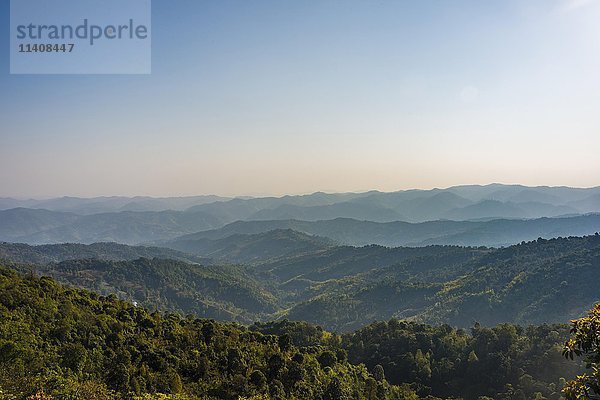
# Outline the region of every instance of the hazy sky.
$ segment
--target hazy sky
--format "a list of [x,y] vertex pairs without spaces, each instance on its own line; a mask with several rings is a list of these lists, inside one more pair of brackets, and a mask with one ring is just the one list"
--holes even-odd
[[600,186],[600,2],[585,0],[407,1],[153,0],[153,62],[150,76],[9,76],[8,43],[8,0],[0,3],[0,196],[188,195],[213,193],[222,195],[304,193],[320,190],[345,191],[443,187],[456,184],[497,182],[547,185]]

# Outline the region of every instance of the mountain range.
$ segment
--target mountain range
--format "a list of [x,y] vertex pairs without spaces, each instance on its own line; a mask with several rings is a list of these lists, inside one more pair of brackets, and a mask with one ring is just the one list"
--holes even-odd
[[[600,212],[600,188],[536,187],[493,184],[484,186],[458,186],[445,189],[411,190],[387,193],[377,192],[329,194],[320,192],[308,195],[258,198],[227,198],[215,196],[202,196],[177,198],[111,197],[85,199],[68,197],[46,200],[18,200],[6,198],[0,200],[0,240],[36,244],[73,242],[84,243],[111,241],[127,244],[160,243],[200,232],[201,238],[218,229],[231,230],[231,223],[267,224],[270,229],[248,228],[251,233],[288,228],[329,238],[344,244],[423,245],[440,243],[470,245],[508,245],[542,236],[575,235],[591,234],[600,228],[595,223],[595,217],[586,215]],[[540,220],[535,222],[508,222],[508,220]],[[311,221],[320,228],[306,228]],[[508,235],[505,228],[516,229]],[[584,218],[570,220],[566,217],[580,217]],[[552,223],[541,218],[553,218]],[[492,220],[506,220],[501,223]]]
[[386,246],[418,246],[441,245],[484,246],[500,247],[535,239],[539,237],[548,238],[563,236],[579,236],[593,234],[600,231],[600,213],[580,216],[557,218],[542,218],[529,220],[513,219],[494,219],[487,221],[435,221],[419,223],[395,222],[382,223],[342,218],[320,221],[281,220],[267,221],[238,221],[217,229],[204,231],[182,236],[169,241],[156,242],[162,246],[198,253],[193,247],[201,248],[208,239],[215,240],[224,239],[233,235],[244,235],[264,233],[275,230],[289,229],[307,234],[328,238],[340,244],[359,246],[374,244]]
[[445,189],[330,194],[253,198],[224,198],[212,196],[177,198],[62,198],[41,201],[2,199],[0,204],[10,208],[0,211],[0,259],[21,272],[49,275],[63,283],[89,289],[105,295],[114,294],[147,307],[237,322],[287,318],[312,322],[337,331],[350,331],[377,320],[396,318],[468,328],[476,321],[489,325],[505,322],[530,323],[560,322],[577,317],[599,299],[593,283],[600,279],[600,188],[532,187],[493,184],[484,186],[462,186]]

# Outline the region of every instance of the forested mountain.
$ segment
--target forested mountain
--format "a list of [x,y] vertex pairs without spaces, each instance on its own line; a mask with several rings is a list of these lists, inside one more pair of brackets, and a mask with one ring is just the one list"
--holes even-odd
[[144,212],[131,212],[105,213],[89,215],[75,215],[75,214],[32,209],[11,209],[0,212],[0,241],[19,242],[34,244],[49,244],[70,242],[88,244],[96,242],[106,242],[111,241],[127,244],[138,244],[151,241],[168,239],[198,231],[222,226],[222,222],[212,216],[201,212],[189,213],[178,211]]
[[63,197],[43,200],[29,199],[23,200],[8,198],[0,198],[0,210],[4,210],[21,207],[35,209],[42,209],[54,211],[69,212],[81,215],[125,211],[160,211],[169,210],[182,211],[194,206],[219,201],[227,201],[231,198],[211,195],[206,196],[172,197],[160,198],[143,196],[129,197],[120,196],[88,198],[70,197],[67,196]]
[[164,243],[165,246],[192,254],[241,264],[264,262],[284,258],[291,258],[305,254],[314,254],[334,246],[335,242],[325,238],[305,234],[289,229],[279,229],[257,234],[235,234],[221,239],[192,239],[188,240],[184,239]]
[[559,351],[567,337],[567,325],[524,328],[504,324],[491,329],[475,326],[470,334],[446,326],[434,327],[393,320],[377,323],[341,337],[309,324],[284,321],[254,325],[249,328],[215,321],[149,311],[118,299],[62,286],[48,278],[24,277],[0,266],[0,394],[7,399],[39,399],[66,398],[78,400],[133,399],[211,399],[300,400],[385,399],[408,400],[448,398],[480,399],[485,396],[502,399],[544,398],[558,400],[565,379],[579,372],[577,364],[562,357]]
[[16,270],[53,277],[61,282],[92,290],[104,295],[113,294],[151,309],[158,309],[229,321],[251,322],[276,312],[277,304],[275,297],[264,288],[241,268],[223,265],[215,266],[192,265],[181,261],[141,258],[133,261],[109,261],[93,259],[72,260],[42,265],[12,265]]
[[[492,184],[483,186],[477,185],[457,186],[444,189],[420,190],[407,190],[387,193],[375,191],[360,193],[325,193],[319,192],[307,195],[255,198],[229,198],[217,196],[198,196],[165,198],[137,197],[108,197],[88,198],[66,197],[45,200],[0,198],[0,210],[22,207],[74,213],[79,215],[125,211],[155,211],[176,210],[204,211],[228,222],[240,219],[331,219],[341,217],[360,219],[391,221],[400,220],[416,222],[446,218],[455,210],[490,200],[496,201],[498,208],[490,207],[495,217],[505,218],[514,216],[515,209],[526,208],[519,211],[523,217],[556,216],[568,211],[573,213],[590,212],[600,212],[600,188],[534,187],[515,185]],[[503,202],[512,207],[508,213],[502,213]],[[538,207],[542,207],[543,211],[528,208],[526,204],[534,204]],[[478,218],[475,214],[465,212],[463,217]]]
[[[410,190],[387,193],[377,192],[329,194],[320,193],[298,196],[229,199],[215,196],[202,196],[177,198],[115,197],[85,199],[68,197],[48,200],[30,200],[0,199],[0,240],[36,244],[74,242],[86,244],[103,241],[114,241],[126,244],[134,244],[170,240],[182,235],[221,228],[228,224],[240,221],[270,225],[268,229],[252,229],[232,233],[257,233],[275,229],[292,229],[329,238],[350,245],[381,244],[390,246],[436,244],[485,245],[501,246],[542,237],[590,234],[600,228],[597,224],[590,228],[584,225],[590,221],[575,220],[574,225],[567,220],[555,221],[548,226],[544,223],[526,221],[521,224],[512,224],[511,219],[528,220],[545,217],[561,217],[600,212],[600,188],[532,187],[493,184],[485,186],[459,186],[446,189]],[[464,221],[488,221],[503,220],[491,225],[468,224]],[[322,223],[307,228],[300,226],[305,222]],[[353,226],[359,222],[368,221],[359,226]]]
[[424,314],[423,319],[432,322],[438,320],[461,326],[476,321],[489,325],[505,321],[511,321],[517,323],[543,323],[549,321],[548,316],[552,316],[553,320],[572,320],[575,312],[580,314],[582,305],[587,305],[586,310],[600,300],[596,283],[600,277],[600,236],[596,235],[585,238],[541,239],[536,241],[494,251],[473,262],[473,272],[445,284],[443,288],[436,296],[436,303]]
[[[503,322],[534,323],[558,322],[578,317],[600,298],[595,284],[600,278],[600,235],[587,237],[540,240],[503,249],[473,250],[469,253],[463,248],[437,257],[435,248],[425,248],[421,257],[408,258],[393,264],[375,265],[370,269],[336,278],[326,275],[320,281],[314,271],[328,271],[327,263],[314,265],[314,269],[286,281],[286,289],[296,288],[298,300],[308,298],[295,304],[285,312],[289,318],[324,324],[331,329],[344,330],[355,329],[371,321],[391,318],[407,318],[430,323],[449,323],[455,326],[469,327],[477,321],[490,325]],[[303,259],[299,265],[311,265],[310,261]],[[295,266],[291,262],[287,267],[293,271]]]
[[506,220],[502,219],[487,221],[438,221],[419,223],[396,222],[380,223],[347,219],[339,219],[313,222],[294,220],[252,221],[239,221],[217,229],[198,232],[180,237],[167,243],[159,242],[177,249],[179,242],[188,242],[204,239],[221,239],[236,234],[256,234],[278,229],[289,229],[308,234],[329,238],[341,244],[356,246],[375,244],[386,246],[417,246],[440,245],[483,246],[497,247],[505,246],[536,239],[540,237],[546,238],[588,235],[600,231],[600,213],[582,216],[559,218],[543,218],[531,220]]
[[287,336],[264,335],[239,326],[148,311],[112,297],[101,297],[96,294],[63,287],[46,278],[24,278],[0,267],[0,396],[9,399],[40,399],[63,398],[87,400],[114,399],[148,399],[157,397],[137,397],[146,394],[163,393],[173,399],[237,399],[259,395],[254,399],[338,399],[350,397],[354,399],[370,399],[376,394],[381,399],[417,399],[416,394],[407,387],[390,386],[380,375],[377,380],[361,365],[352,365],[346,361],[345,352],[338,347],[320,346],[301,348],[294,346]]
[[22,237],[26,237],[41,232],[53,229],[73,223],[81,217],[77,215],[69,213],[56,212],[40,209],[17,208],[4,211],[0,211],[0,240],[12,241]]
[[[578,317],[596,301],[600,300],[595,284],[600,278],[600,236],[543,239],[499,249],[481,247],[433,246],[414,248],[388,248],[374,245],[362,247],[334,246],[292,231],[276,231],[267,235],[230,237],[219,249],[247,262],[246,266],[199,265],[178,261],[142,258],[133,261],[74,260],[32,266],[18,264],[15,268],[56,277],[59,281],[98,291],[104,294],[112,293],[147,306],[235,321],[246,321],[285,318],[308,321],[336,331],[348,332],[374,321],[398,318],[430,323],[446,323],[460,327],[471,327],[476,321],[488,326],[505,322],[526,324],[535,323],[557,323]],[[23,246],[5,244],[7,258],[16,253],[18,261],[24,261],[18,250]],[[60,246],[35,247],[37,256],[46,248],[50,255],[59,253]],[[88,247],[82,247],[82,258],[90,254]],[[269,240],[284,240],[276,246]]]
[[131,246],[110,242],[96,243],[88,245],[75,243],[33,246],[25,244],[0,242],[0,259],[10,260],[19,263],[42,264],[69,260],[92,259],[98,259],[112,261],[119,261],[134,260],[140,258],[156,258],[186,261],[194,263],[205,263],[209,262],[204,258],[167,248],[159,247]]

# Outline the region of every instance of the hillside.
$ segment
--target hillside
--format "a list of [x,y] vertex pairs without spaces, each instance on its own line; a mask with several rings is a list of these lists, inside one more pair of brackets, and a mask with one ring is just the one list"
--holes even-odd
[[560,325],[523,328],[512,325],[502,325],[492,328],[473,327],[471,334],[445,326],[436,327],[394,320],[375,323],[341,337],[304,322],[280,321],[254,324],[248,327],[148,310],[117,299],[63,286],[48,278],[24,277],[0,266],[0,391],[3,397],[16,399],[45,398],[67,398],[77,400],[142,399],[157,398],[174,400],[211,399],[313,400],[363,399],[404,400],[455,398],[475,400],[485,396],[501,399],[536,398],[559,399],[564,379],[581,372],[579,365],[562,357],[561,346],[568,336],[568,326]]
[[[148,306],[226,320],[245,321],[285,318],[308,321],[336,331],[347,332],[374,321],[397,318],[433,323],[447,323],[459,327],[468,327],[477,321],[487,326],[505,322],[525,324],[561,322],[578,317],[596,301],[600,300],[595,285],[600,277],[600,235],[534,241],[499,249],[481,247],[433,246],[410,248],[388,248],[374,245],[362,247],[341,246],[305,247],[308,236],[289,231],[276,231],[268,234],[232,236],[220,243],[228,243],[223,252],[234,250],[235,258],[253,261],[245,266],[234,267],[226,265],[207,266],[160,259],[140,259],[131,261],[73,260],[34,266],[15,265],[17,269],[56,277],[59,281],[98,291],[103,294],[116,293],[121,297]],[[280,256],[287,251],[296,251],[295,255]],[[49,246],[52,252],[57,246]]]
[[230,198],[211,195],[205,196],[173,197],[167,197],[161,198],[144,196],[128,197],[122,196],[102,197],[84,198],[67,196],[63,197],[42,200],[30,199],[23,200],[8,198],[0,198],[0,210],[6,210],[20,207],[72,213],[81,215],[85,215],[124,211],[161,211],[170,210],[181,211],[194,206],[214,202],[231,200]]
[[265,335],[234,325],[149,311],[110,297],[64,287],[47,278],[24,278],[0,267],[0,392],[3,398],[25,399],[50,397],[89,400],[127,399],[145,394],[166,394],[160,398],[195,399],[238,399],[242,396],[261,395],[260,399],[311,398],[336,399],[346,395],[355,399],[370,399],[370,393],[379,392],[382,399],[419,399],[409,387],[390,386],[381,376],[376,381],[363,365],[352,365],[346,361],[344,352],[328,346],[324,337],[322,347],[300,348],[293,345],[286,336]]
[[568,336],[568,327],[564,325],[547,325],[523,327],[505,324],[486,329],[478,325],[473,326],[469,334],[461,330],[453,330],[448,325],[432,326],[393,320],[386,322],[376,322],[351,333],[343,335],[343,346],[348,352],[348,359],[352,362],[363,362],[370,370],[380,364],[390,382],[411,382],[420,394],[430,393],[435,396],[468,399],[498,399],[503,400],[526,399],[562,399],[560,391],[564,384],[564,378],[580,374],[583,369],[581,365],[565,360],[561,353],[564,338]]
[[34,266],[17,264],[12,267],[23,272],[29,272],[52,277],[61,282],[95,291],[103,295],[116,294],[120,298],[134,301],[147,308],[181,312],[207,318],[215,318],[220,320],[250,322],[270,314],[276,310],[276,299],[254,279],[239,268],[227,266],[211,266],[193,265],[179,261],[141,258],[133,261],[111,261],[91,259],[66,261]]
[[9,241],[17,241],[18,238],[36,234],[36,233],[53,229],[64,225],[73,223],[80,218],[75,214],[42,210],[22,208],[15,208],[4,211],[0,211],[0,240]]
[[[296,289],[298,301],[286,310],[286,316],[291,319],[318,322],[332,329],[344,331],[352,330],[372,321],[390,318],[404,318],[431,323],[448,323],[454,326],[468,327],[477,322],[488,325],[506,322],[527,324],[534,323],[552,323],[576,318],[600,299],[595,283],[600,279],[600,235],[581,238],[563,238],[537,241],[495,250],[471,250],[470,255],[464,248],[457,248],[454,258],[444,255],[436,258],[436,251],[426,247],[421,255],[385,265],[363,263],[363,267],[348,275],[337,276],[325,275],[321,279],[312,271],[309,279],[298,277],[286,282],[286,290]],[[312,265],[318,273],[328,270],[327,263],[318,264],[319,255],[313,264],[310,260],[302,260],[301,265]]]
[[32,209],[11,209],[0,212],[0,241],[17,242],[35,244],[80,243],[89,244],[97,242],[115,242],[133,245],[152,241],[170,239],[181,235],[222,226],[221,222],[213,216],[201,212],[189,213],[178,211],[140,212],[128,211],[87,215],[77,215],[69,213]]
[[291,258],[305,254],[313,254],[332,247],[335,243],[328,239],[309,235],[288,229],[279,229],[253,235],[247,234],[236,234],[220,239],[210,239],[206,238],[190,239],[182,238],[177,240],[161,243],[166,247],[183,251],[192,254],[233,263],[253,263],[270,261],[285,258]]
[[500,247],[537,239],[539,237],[546,238],[589,235],[600,231],[600,214],[590,214],[590,215],[560,218],[544,218],[529,220],[514,220],[496,219],[488,221],[436,221],[420,223],[395,222],[381,223],[340,218],[326,221],[275,220],[271,221],[238,221],[218,229],[203,231],[177,238],[176,241],[189,241],[203,239],[221,239],[236,234],[256,234],[278,229],[290,229],[307,234],[329,238],[341,244],[356,246],[375,244],[394,247],[401,246],[450,245]]
[[445,283],[443,289],[436,294],[435,304],[423,314],[422,319],[432,322],[436,320],[462,326],[477,321],[487,325],[493,325],[500,322],[509,321],[516,323],[543,323],[551,321],[548,316],[558,319],[569,320],[581,313],[582,306],[589,308],[600,299],[596,283],[600,277],[600,235],[583,238],[570,238],[543,240],[521,244],[487,254],[472,264],[475,269],[469,274]]
[[111,242],[95,243],[89,245],[72,243],[33,246],[25,244],[0,242],[0,259],[8,260],[19,263],[42,264],[71,260],[88,259],[99,259],[111,261],[117,261],[134,260],[140,258],[156,258],[177,260],[200,263],[205,263],[209,260],[189,254],[166,248],[139,246],[130,246]]

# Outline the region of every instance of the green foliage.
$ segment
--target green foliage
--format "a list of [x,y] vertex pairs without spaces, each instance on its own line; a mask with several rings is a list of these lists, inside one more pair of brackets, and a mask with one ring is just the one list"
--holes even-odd
[[305,322],[299,321],[291,321],[283,318],[283,320],[266,322],[256,322],[248,328],[251,330],[265,334],[281,336],[285,335],[289,336],[292,342],[297,346],[313,346],[335,344],[336,338],[326,331],[324,331],[322,327]]
[[126,261],[113,261],[93,259],[71,260],[50,264],[34,266],[13,266],[22,272],[32,270],[36,273],[51,276],[59,281],[92,290],[104,295],[117,294],[119,298],[136,302],[145,307],[169,311],[175,311],[201,317],[244,322],[249,322],[275,310],[275,298],[263,288],[241,268],[232,266],[206,266],[173,260],[140,258],[136,260]]
[[[573,323],[573,339],[567,343],[568,355],[584,355],[592,373],[582,375],[580,366],[560,356],[569,327],[544,324],[525,328],[500,322],[543,322],[574,318],[597,298],[597,285],[600,262],[600,236],[587,237],[540,240],[500,249],[435,246],[416,249],[369,246],[362,248],[341,247],[248,267],[199,265],[179,261],[143,258],[129,261],[73,260],[34,266],[5,264],[24,276],[0,268],[0,399],[24,399],[32,396],[71,399],[148,398],[152,396],[168,399],[349,399],[434,398],[558,399],[564,387],[567,398],[581,398],[597,389],[599,310]],[[310,323],[280,319],[270,322],[257,322],[247,327],[202,318],[247,322],[275,317],[306,319],[346,333],[340,336]],[[97,291],[92,293],[62,286],[47,278],[35,278],[37,274],[49,275],[62,282]],[[470,333],[441,323],[469,327],[477,320]],[[377,322],[351,333],[358,327],[384,317],[390,322]],[[568,383],[561,377],[578,375],[577,379]],[[118,299],[138,302],[134,306]],[[434,327],[420,322],[436,322]]]
[[567,383],[563,391],[568,400],[597,398],[600,394],[600,304],[597,304],[585,317],[572,321],[571,337],[565,344],[563,354],[573,361],[574,355],[583,357],[587,368],[592,371],[580,375]]
[[576,237],[552,239],[548,240],[543,239],[495,250],[473,260],[465,267],[470,273],[455,279],[444,283],[444,289],[437,293],[434,299],[435,303],[422,313],[418,319],[430,323],[442,322],[464,327],[476,320],[485,325],[493,325],[504,322],[527,324],[536,324],[567,321],[580,316],[598,299],[597,283],[600,276],[600,234],[581,238]]
[[393,384],[411,383],[421,396],[456,397],[475,400],[484,395],[497,399],[512,399],[521,394],[527,398],[534,398],[536,391],[548,399],[560,399],[561,377],[576,373],[580,370],[579,366],[568,362],[561,356],[561,343],[568,335],[568,327],[564,325],[546,325],[524,328],[507,324],[499,325],[493,328],[486,328],[476,324],[470,334],[460,329],[454,329],[447,325],[433,326],[403,321],[391,320],[387,322],[376,322],[353,333],[343,335],[342,346],[348,350],[348,360],[353,363],[363,362],[378,381],[384,377]]
[[[499,249],[440,246],[417,248],[388,248],[373,245],[359,248],[344,246],[307,249],[304,245],[313,239],[287,231],[276,231],[256,238],[226,237],[229,246],[240,252],[237,256],[252,259],[264,249],[267,261],[255,262],[250,266],[207,266],[179,261],[144,258],[126,261],[111,261],[92,259],[71,260],[35,266],[12,266],[20,271],[52,276],[60,282],[93,290],[105,295],[115,293],[119,298],[137,302],[142,306],[208,318],[246,323],[279,319],[306,321],[332,331],[350,332],[376,320],[408,319],[431,324],[448,324],[468,329],[476,320],[487,327],[506,322],[525,325],[562,322],[579,317],[598,299],[596,283],[600,277],[600,235],[539,240]],[[94,256],[110,258],[128,256],[143,252],[143,248],[120,247],[115,244],[36,246],[2,244],[0,251],[15,260],[42,260]],[[289,247],[300,251],[292,256],[272,259],[270,255]],[[311,342],[321,342],[321,333],[315,332]],[[149,248],[146,252],[155,253],[162,250]],[[288,246],[288,242],[298,239],[298,244]],[[282,334],[274,325],[272,334]],[[259,247],[249,249],[247,241]],[[293,338],[295,345],[306,345]],[[240,247],[235,247],[236,240],[241,240]]]
[[542,239],[501,249],[480,249],[443,246],[409,249],[389,249],[376,246],[361,248],[337,248],[327,252],[261,266],[277,281],[284,280],[282,286],[287,292],[285,316],[290,319],[303,320],[322,325],[327,329],[348,332],[374,321],[393,318],[410,319],[432,324],[446,323],[465,328],[477,321],[488,326],[506,322],[526,325],[563,322],[578,317],[598,299],[596,282],[600,279],[600,235],[594,235],[581,238],[572,237],[547,240]]
[[[238,325],[148,311],[119,300],[114,296],[104,297],[94,293],[61,286],[49,278],[24,277],[0,267],[0,392],[3,399],[82,399],[89,400],[114,399],[239,399],[368,399],[372,390],[371,376],[363,365],[353,365],[346,361],[344,352],[334,347],[319,346],[298,347],[293,344],[291,334],[267,335]],[[394,399],[415,398],[414,392],[406,387],[393,387],[383,380],[378,399]]]
[[191,262],[202,262],[207,260],[167,248],[140,246],[131,246],[110,242],[93,243],[89,245],[77,243],[68,243],[32,246],[27,244],[15,243],[0,243],[0,258],[20,263],[43,264],[70,260],[89,259],[98,259],[116,261],[134,260],[140,258],[153,258],[170,259]]
[[304,254],[310,254],[322,251],[333,246],[334,242],[329,239],[305,234],[289,229],[277,229],[267,232],[255,234],[234,234],[225,238],[213,239],[204,238],[196,239],[187,239],[185,236],[176,240],[170,241],[163,244],[167,247],[202,256],[209,256],[214,259],[222,260],[226,262],[248,264],[263,263],[267,261],[290,258]]

